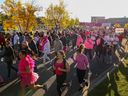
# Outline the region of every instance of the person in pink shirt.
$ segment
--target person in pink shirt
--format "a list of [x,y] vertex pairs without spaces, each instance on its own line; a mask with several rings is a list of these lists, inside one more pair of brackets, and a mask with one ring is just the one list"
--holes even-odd
[[82,42],[83,44],[83,40],[80,34],[79,36],[78,34],[77,39],[76,46],[79,47]]
[[84,53],[89,55],[89,59],[92,60],[93,54],[92,55],[94,46],[94,42],[91,38],[87,38],[84,42],[84,45],[86,49],[85,51],[86,52]]
[[[77,75],[80,86],[79,90],[83,89],[84,85],[82,84],[86,81],[84,79],[87,69],[89,68],[89,64],[87,56],[83,53],[84,51],[84,45],[80,45],[79,49],[77,51],[74,55],[74,59],[76,63],[76,67]],[[88,85],[87,82],[86,84]]]
[[45,92],[47,89],[45,84],[43,85],[37,85],[35,84],[37,81],[39,77],[37,73],[34,72],[34,68],[35,64],[34,66],[34,60],[28,55],[27,54],[25,50],[22,50],[19,54],[20,61],[18,65],[18,69],[21,83],[21,92],[20,96],[25,96],[25,87],[29,87],[33,89],[35,89],[44,88]]

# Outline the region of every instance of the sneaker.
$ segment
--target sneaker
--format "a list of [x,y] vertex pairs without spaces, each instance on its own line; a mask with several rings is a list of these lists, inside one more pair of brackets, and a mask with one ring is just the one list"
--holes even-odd
[[48,91],[47,86],[48,85],[44,85],[43,88],[45,91],[46,93]]
[[63,86],[68,86],[68,83],[63,83]]
[[86,79],[84,79],[84,82],[88,82],[88,80]]
[[70,87],[72,82],[66,82],[68,83],[63,83],[63,87]]

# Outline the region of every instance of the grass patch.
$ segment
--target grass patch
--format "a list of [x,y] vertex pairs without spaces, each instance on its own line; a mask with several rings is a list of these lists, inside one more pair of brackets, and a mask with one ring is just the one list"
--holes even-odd
[[128,65],[127,65],[124,63],[122,63],[119,67],[119,68],[115,70],[112,74],[109,74],[111,75],[107,78],[100,84],[89,93],[89,96],[128,96]]

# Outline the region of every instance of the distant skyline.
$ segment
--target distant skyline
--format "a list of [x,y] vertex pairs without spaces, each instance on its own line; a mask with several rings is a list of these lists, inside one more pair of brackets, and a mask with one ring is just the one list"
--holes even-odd
[[[116,18],[120,17],[124,17],[124,16],[128,17],[127,7],[128,1],[128,0],[64,0],[66,7],[66,8],[69,12],[71,17],[79,18],[80,21],[91,21],[91,16],[105,16],[107,18],[118,17]],[[38,5],[42,7],[43,7],[43,13],[39,13],[39,15],[43,15],[44,17],[44,13],[45,11],[51,3],[55,4],[59,4],[58,3],[59,0],[35,0],[36,5]],[[23,2],[30,1],[32,0],[22,0]],[[5,0],[0,0],[0,4],[1,3]]]

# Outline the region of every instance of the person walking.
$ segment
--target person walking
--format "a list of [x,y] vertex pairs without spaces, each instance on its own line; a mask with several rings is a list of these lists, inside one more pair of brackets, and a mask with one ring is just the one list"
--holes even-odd
[[[80,86],[79,90],[83,89],[84,85],[82,84],[85,82],[84,78],[88,68],[89,68],[89,64],[87,56],[84,54],[84,45],[80,45],[80,46],[77,51],[74,55],[74,59],[76,63],[76,68],[77,76]],[[86,84],[88,87],[87,81]]]
[[21,91],[20,96],[25,96],[25,88],[28,87],[29,87],[36,90],[37,89],[43,88],[46,92],[47,91],[47,87],[46,84],[41,85],[35,84],[37,81],[39,77],[37,73],[34,72],[34,68],[35,64],[34,66],[34,60],[28,55],[27,54],[25,50],[21,50],[21,52],[19,54],[20,61],[18,65],[18,69],[21,82],[20,83],[21,87]]
[[42,52],[43,56],[42,55],[41,60],[43,58],[43,63],[46,63],[46,60],[50,61],[50,57],[49,59],[48,54],[50,54],[50,43],[47,36],[44,36],[43,39],[44,39],[42,43]]
[[26,41],[27,39],[28,45],[28,47],[32,50],[33,54],[33,55],[37,55],[38,57],[38,50],[37,46],[35,42],[32,38],[31,36],[27,36]]
[[5,51],[3,55],[5,59],[5,63],[7,64],[8,76],[9,79],[11,74],[11,69],[13,69],[17,74],[17,69],[14,67],[13,66],[14,53],[13,49],[10,45],[10,42],[8,41],[6,41],[5,46]]
[[[28,55],[32,57],[35,62],[34,71],[34,72],[38,72],[37,65],[37,56],[35,52],[30,48],[28,42],[27,41],[23,41],[21,45],[21,50],[25,50],[27,54]],[[35,50],[36,50],[36,49],[35,48]]]
[[63,44],[58,35],[56,35],[55,38],[54,42],[53,45],[54,43],[53,47],[55,52],[59,51],[63,49]]
[[54,72],[56,76],[57,88],[58,96],[61,96],[62,92],[62,88],[65,86],[68,86],[64,84],[65,80],[66,82],[67,72],[69,72],[70,68],[69,64],[66,62],[64,51],[59,51],[56,53],[56,57],[54,62],[53,65]]

